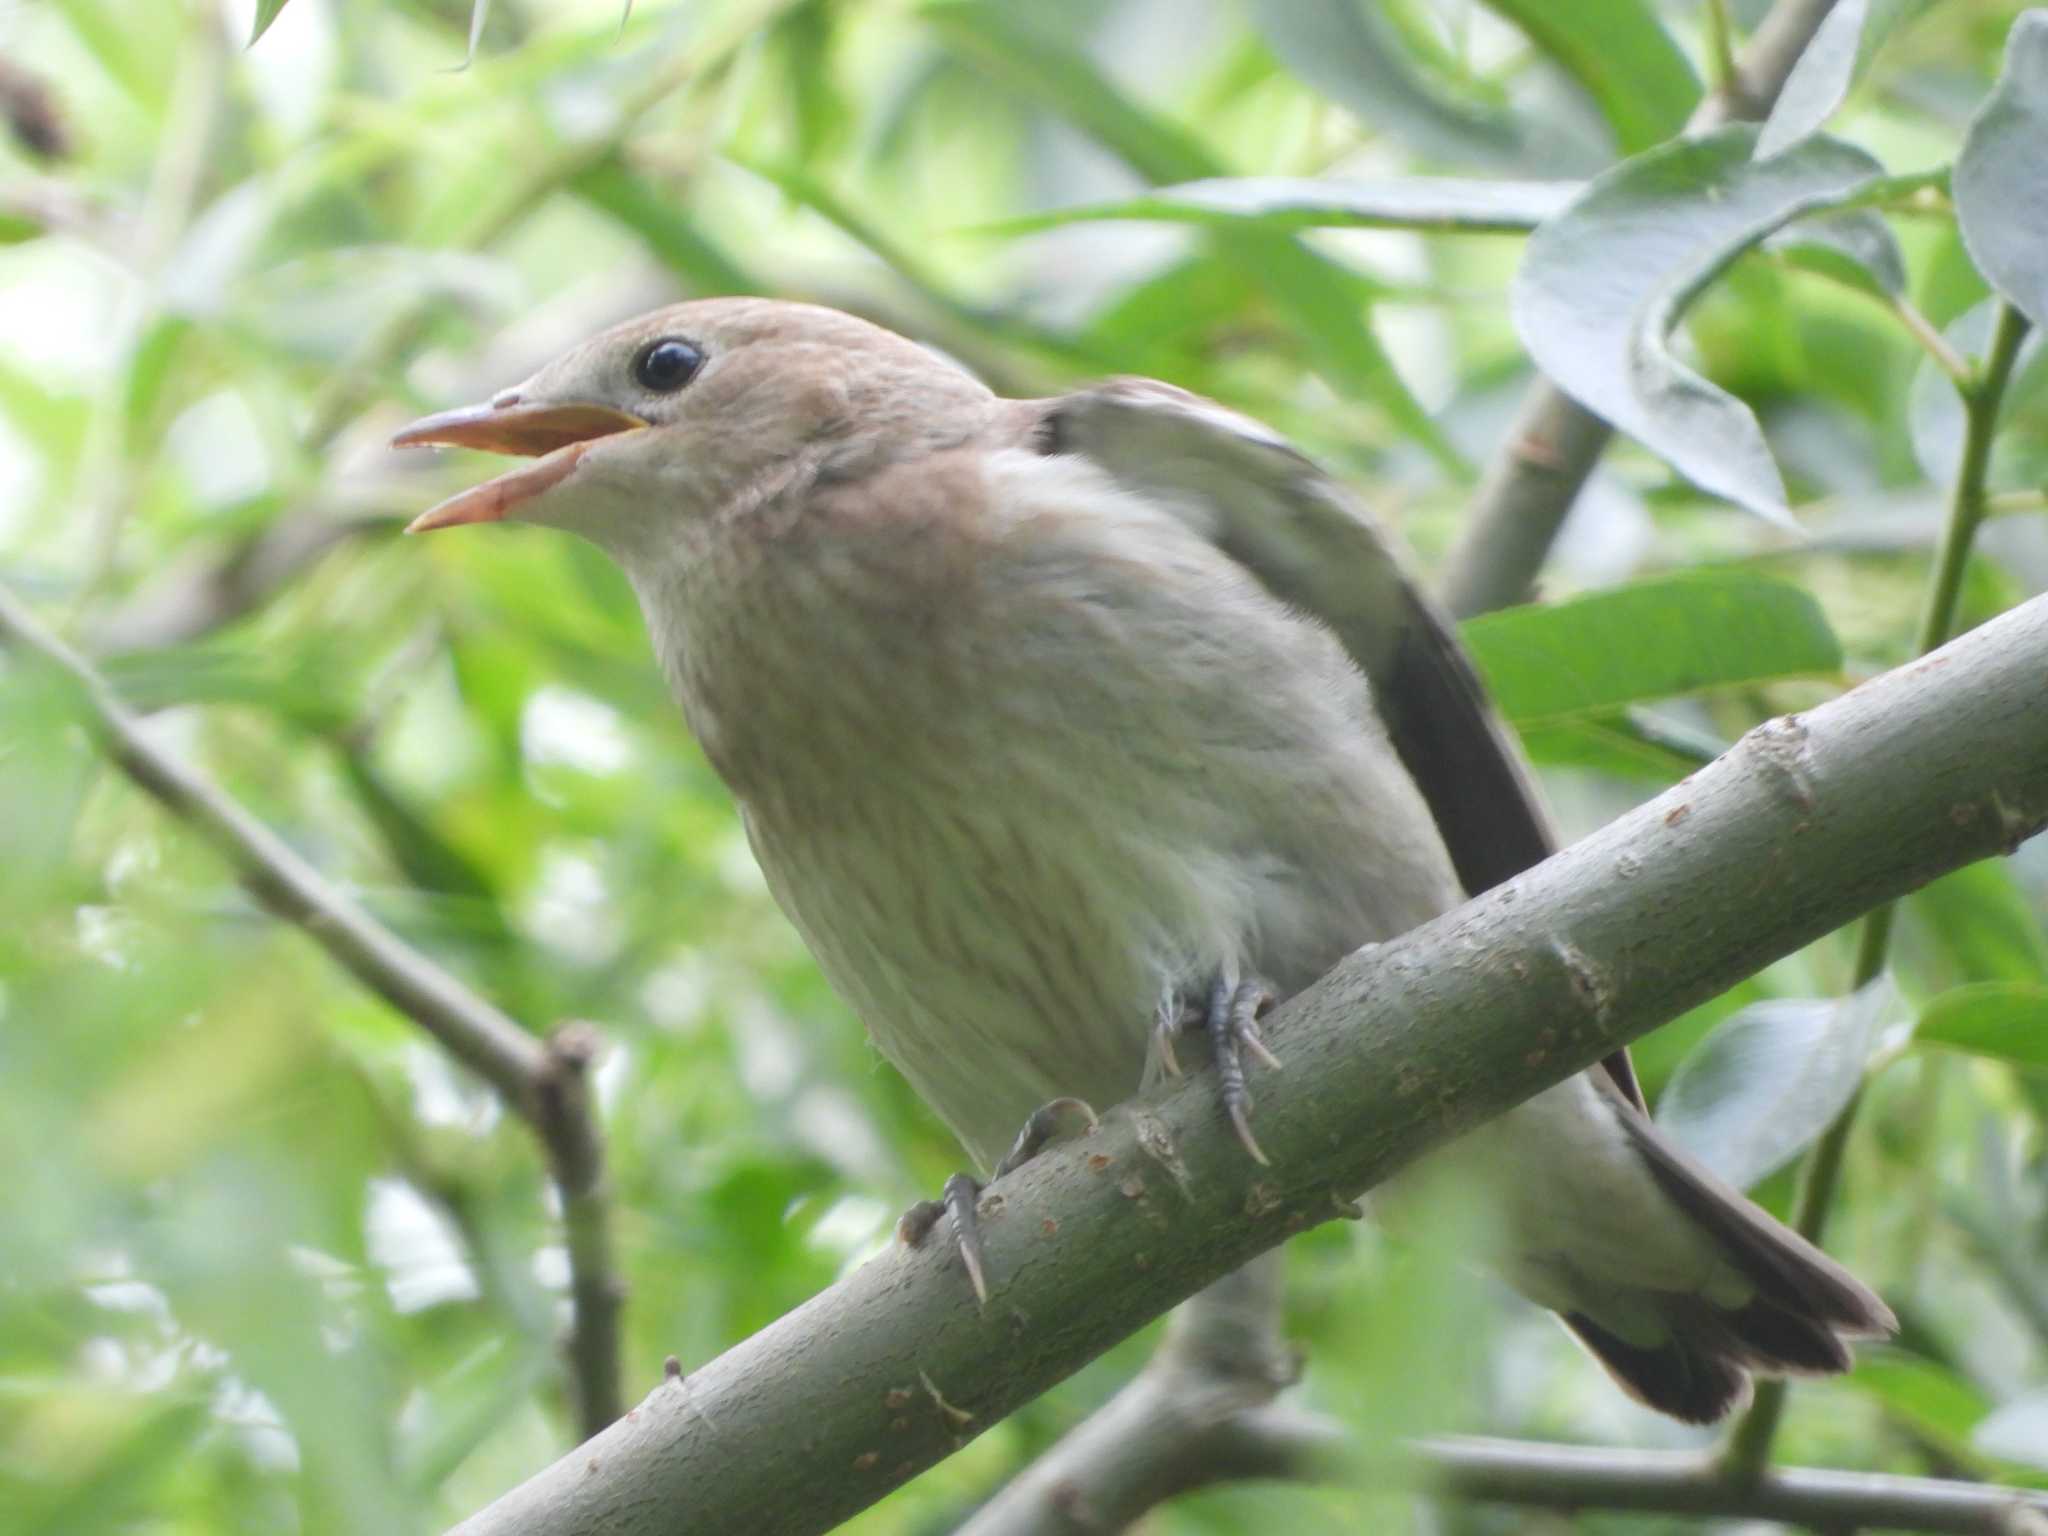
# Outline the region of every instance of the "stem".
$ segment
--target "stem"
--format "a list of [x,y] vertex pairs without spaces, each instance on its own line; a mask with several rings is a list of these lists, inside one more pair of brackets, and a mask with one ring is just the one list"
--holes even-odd
[[1950,344],[1939,328],[1910,300],[1901,295],[1893,298],[1888,307],[1913,338],[1951,379],[1959,390],[1968,390],[1976,376],[1970,362]]
[[[1973,540],[1987,513],[1986,479],[2003,399],[2028,328],[2028,322],[2015,306],[2001,301],[1989,352],[1980,370],[1959,386],[1965,409],[1964,446],[1943,535],[1916,638],[1915,655],[1926,655],[1950,638]],[[1839,1184],[1846,1146],[1863,1096],[1860,1087],[1823,1133],[1806,1160],[1794,1216],[1797,1231],[1818,1243]],[[1739,1483],[1753,1481],[1765,1466],[1784,1407],[1788,1387],[1782,1379],[1760,1382],[1752,1407],[1731,1431],[1721,1460],[1727,1475]],[[1896,915],[1896,903],[1885,903],[1863,918],[1850,989],[1859,989],[1884,974]]]
[[1725,0],[1708,0],[1706,14],[1709,37],[1711,70],[1715,90],[1721,94],[1737,89],[1738,76],[1733,44],[1733,26]]

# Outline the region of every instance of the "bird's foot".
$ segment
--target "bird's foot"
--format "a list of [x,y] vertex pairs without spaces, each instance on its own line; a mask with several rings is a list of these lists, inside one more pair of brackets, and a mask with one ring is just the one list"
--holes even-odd
[[[957,1173],[945,1181],[939,1201],[921,1201],[903,1214],[897,1225],[897,1237],[909,1246],[920,1246],[942,1218],[948,1219],[955,1245],[979,1303],[985,1305],[988,1298],[985,1255],[981,1243],[977,1207],[984,1185],[967,1173]],[[1063,1116],[1076,1111],[1084,1117],[1091,1132],[1099,1121],[1094,1109],[1078,1098],[1064,1097],[1047,1102],[1031,1114],[1007,1153],[995,1167],[992,1183],[1035,1157],[1058,1132]]]
[[1256,1020],[1276,999],[1271,985],[1256,977],[1236,981],[1219,973],[1200,1002],[1190,1001],[1162,1015],[1157,1037],[1160,1059],[1168,1071],[1178,1076],[1180,1069],[1172,1048],[1172,1036],[1180,1030],[1200,1027],[1208,1039],[1218,1078],[1219,1098],[1240,1142],[1261,1166],[1269,1162],[1249,1128],[1252,1098],[1247,1085],[1244,1059],[1248,1054],[1270,1069],[1279,1069],[1282,1063],[1264,1044]]

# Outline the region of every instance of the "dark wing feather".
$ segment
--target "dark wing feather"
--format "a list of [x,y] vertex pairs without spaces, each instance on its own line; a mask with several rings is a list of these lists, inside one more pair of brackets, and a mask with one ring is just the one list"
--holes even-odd
[[[1388,538],[1354,497],[1305,455],[1263,425],[1175,387],[1145,379],[1121,379],[1038,405],[1034,439],[1045,452],[1085,455],[1127,486],[1157,495],[1177,507],[1278,597],[1321,620],[1338,637],[1365,675],[1393,743],[1429,805],[1465,889],[1475,895],[1534,865],[1556,844],[1525,763],[1443,614],[1407,575]],[[1602,1063],[1624,1095],[1640,1109],[1643,1098],[1625,1050]]]

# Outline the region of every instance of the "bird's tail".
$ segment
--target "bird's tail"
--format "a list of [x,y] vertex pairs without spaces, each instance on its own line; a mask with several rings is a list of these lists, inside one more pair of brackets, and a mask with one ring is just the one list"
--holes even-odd
[[1639,1293],[1631,1299],[1653,1306],[1664,1326],[1656,1343],[1632,1344],[1581,1311],[1567,1312],[1563,1319],[1624,1390],[1652,1408],[1689,1422],[1715,1422],[1748,1399],[1751,1375],[1828,1374],[1850,1368],[1850,1339],[1886,1336],[1897,1330],[1895,1317],[1883,1301],[1839,1264],[1702,1167],[1638,1113],[1626,1109],[1616,1114],[1658,1186],[1754,1289],[1739,1305],[1718,1305],[1703,1294]]

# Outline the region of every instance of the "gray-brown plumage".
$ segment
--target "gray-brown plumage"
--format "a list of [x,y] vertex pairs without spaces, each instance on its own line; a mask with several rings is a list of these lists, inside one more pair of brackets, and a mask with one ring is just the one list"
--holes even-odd
[[[1406,579],[1375,527],[1335,482],[1264,428],[1164,384],[1122,380],[1052,401],[1007,401],[913,343],[834,311],[759,300],[710,300],[661,311],[594,338],[490,404],[418,422],[399,441],[460,443],[540,457],[424,515],[417,529],[512,516],[581,533],[617,558],[639,595],[656,652],[693,730],[734,794],[772,891],[879,1046],[988,1169],[1037,1106],[1067,1094],[1106,1106],[1138,1091],[1185,1006],[1258,977],[1291,994],[1358,945],[1398,934],[1542,857],[1549,840],[1524,770],[1447,628]],[[1622,1055],[1533,1099],[1439,1155],[1473,1169],[1500,1213],[1499,1269],[1523,1292],[1559,1313],[1633,1395],[1689,1421],[1718,1418],[1747,1394],[1749,1372],[1842,1370],[1848,1338],[1890,1331],[1890,1312],[1844,1270],[1694,1164],[1649,1124]]]

